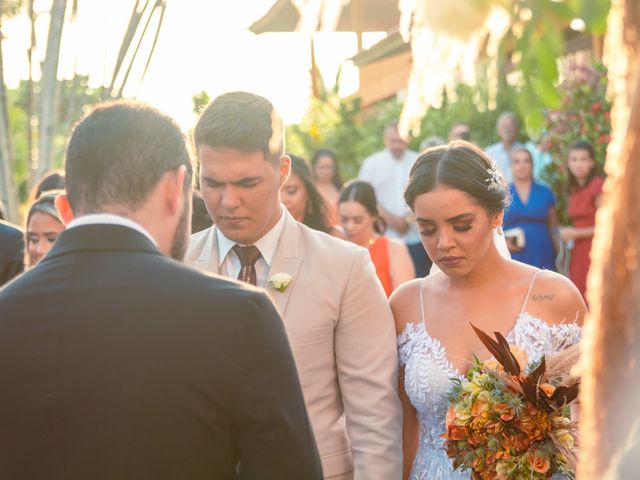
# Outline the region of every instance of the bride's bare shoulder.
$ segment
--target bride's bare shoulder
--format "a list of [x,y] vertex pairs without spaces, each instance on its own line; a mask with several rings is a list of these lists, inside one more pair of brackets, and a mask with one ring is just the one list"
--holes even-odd
[[436,287],[440,280],[438,276],[443,274],[439,272],[423,278],[414,279],[403,284],[395,290],[389,299],[396,325],[396,329],[398,333],[402,332],[405,328],[407,323],[416,322],[416,318],[420,318],[420,288],[427,290]]
[[581,325],[587,310],[586,306],[581,294],[572,282],[565,277],[557,273],[549,271],[542,271],[538,275],[532,289],[527,302],[527,310],[535,316],[543,318],[551,324],[576,322]]

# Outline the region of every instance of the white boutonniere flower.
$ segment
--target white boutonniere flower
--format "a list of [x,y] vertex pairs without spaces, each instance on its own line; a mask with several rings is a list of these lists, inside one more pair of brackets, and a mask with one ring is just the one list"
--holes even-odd
[[274,288],[282,293],[289,286],[292,280],[292,276],[286,273],[276,273],[268,279],[268,283]]

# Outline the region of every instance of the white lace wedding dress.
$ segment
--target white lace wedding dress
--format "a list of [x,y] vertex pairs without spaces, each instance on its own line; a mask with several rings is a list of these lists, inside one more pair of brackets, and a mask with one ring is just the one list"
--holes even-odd
[[[450,363],[443,347],[438,340],[430,337],[425,327],[421,285],[420,291],[421,323],[408,323],[404,330],[397,338],[400,362],[404,367],[404,386],[408,397],[417,412],[420,429],[419,446],[413,463],[410,480],[461,480],[470,478],[470,472],[454,471],[443,447],[445,441],[439,436],[445,432],[445,417],[449,404],[446,394],[450,388],[450,378],[463,376]],[[527,313],[525,307],[536,277],[537,272],[532,281],[521,310],[512,329],[506,337],[508,342],[518,346],[527,353],[530,361],[536,361],[543,355],[560,351],[578,342],[581,334],[580,327],[574,323],[551,325]]]

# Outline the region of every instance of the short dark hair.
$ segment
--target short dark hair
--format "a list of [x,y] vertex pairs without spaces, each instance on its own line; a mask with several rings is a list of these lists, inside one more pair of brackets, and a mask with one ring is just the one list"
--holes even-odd
[[[587,152],[592,160],[594,160],[594,167],[590,172],[585,182],[588,183],[598,174],[598,166],[596,160],[596,153],[592,144],[588,140],[580,139],[571,143],[569,148],[568,153],[575,150],[583,150]],[[578,181],[567,167],[568,182],[567,189],[569,195],[573,189],[579,186]]]
[[375,218],[374,228],[377,233],[382,234],[385,230],[387,226],[379,214],[376,195],[373,186],[368,182],[360,180],[352,180],[346,184],[344,188],[341,192],[338,200],[338,204],[350,201],[357,202],[363,206],[371,216]]
[[508,204],[508,192],[506,184],[495,163],[479,148],[467,141],[457,140],[446,145],[433,147],[424,151],[417,159],[411,170],[409,181],[405,190],[404,197],[408,206],[413,210],[415,199],[418,195],[429,192],[442,185],[461,190],[469,195],[490,214],[496,214],[503,210]]
[[302,223],[310,228],[328,233],[331,229],[327,221],[326,206],[322,197],[314,184],[310,168],[305,159],[291,153],[287,153],[291,160],[292,174],[296,175],[302,182],[306,191],[308,199]]
[[318,149],[314,154],[312,158],[311,163],[312,167],[315,167],[318,161],[322,157],[328,157],[332,159],[334,166],[334,173],[331,181],[335,187],[339,190],[343,187],[343,182],[339,170],[338,162],[336,154],[332,150],[328,149]]
[[275,163],[284,155],[284,124],[279,114],[269,100],[253,93],[238,91],[224,94],[216,98],[205,108],[196,125],[194,132],[194,140],[197,149],[202,146],[230,148],[246,152],[262,152],[266,160]]
[[182,166],[186,166],[185,187],[192,183],[193,171],[192,162],[185,138],[175,121],[154,108],[139,102],[121,101],[112,103],[99,104],[75,126],[68,146],[66,160],[66,176],[67,192],[70,204],[76,214],[100,212],[106,205],[119,205],[135,211],[141,206],[164,173]]
[[38,198],[45,192],[53,190],[61,190],[66,188],[65,180],[64,171],[60,170],[54,170],[47,172],[36,186],[35,195],[36,200]]

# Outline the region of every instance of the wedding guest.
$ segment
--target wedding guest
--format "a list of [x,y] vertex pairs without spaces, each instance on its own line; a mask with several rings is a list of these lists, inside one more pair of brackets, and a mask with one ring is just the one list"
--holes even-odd
[[380,214],[387,225],[386,233],[389,237],[401,239],[408,246],[417,276],[425,276],[432,264],[420,244],[419,236],[410,212],[402,198],[404,188],[409,177],[410,170],[418,156],[418,152],[408,149],[406,139],[399,133],[397,120],[386,125],[383,136],[385,149],[371,155],[364,160],[357,178],[368,182],[372,185],[376,193]]
[[292,346],[308,410],[322,460],[325,479],[399,480],[401,472],[400,404],[397,395],[397,354],[394,344],[393,322],[387,300],[366,250],[312,229],[296,221],[280,203],[280,192],[290,174],[291,160],[284,152],[284,126],[278,113],[267,99],[247,92],[232,92],[217,97],[203,112],[194,130],[194,141],[200,164],[202,194],[214,220],[214,226],[193,236],[187,254],[187,263],[205,271],[235,278],[265,288],[278,308]]
[[0,290],[0,470],[6,479],[255,479],[260,478],[319,479],[323,476],[287,336],[271,301],[260,290],[196,272],[180,263],[188,242],[193,169],[186,141],[175,121],[144,104],[121,102],[98,106],[74,127],[66,154],[67,194],[55,198],[63,219],[70,222],[48,255],[36,266]]
[[401,284],[415,277],[415,270],[408,249],[404,243],[396,239],[390,238],[384,235],[384,223],[378,213],[375,192],[369,183],[357,180],[348,183],[341,192],[338,205],[339,209],[340,221],[346,235],[346,239],[360,246],[368,249],[378,277],[388,297]]
[[467,123],[463,122],[455,122],[451,127],[448,134],[448,141],[460,140],[471,141],[471,136],[470,127]]
[[485,148],[486,153],[497,165],[501,173],[508,182],[512,182],[510,164],[510,153],[512,148],[524,146],[516,141],[519,131],[519,124],[517,116],[513,112],[505,111],[500,114],[497,121],[496,126],[497,133],[499,137],[499,141]]
[[325,201],[316,188],[311,175],[311,171],[307,163],[303,158],[293,154],[287,154],[291,160],[291,172],[281,191],[281,201],[295,220],[315,230],[324,232],[339,238],[344,238],[342,232],[330,224],[327,219],[327,210]]
[[56,190],[61,190],[65,189],[65,184],[66,184],[64,171],[60,170],[52,170],[44,175],[35,187],[33,196],[34,200],[39,198],[44,192]]
[[586,298],[587,277],[590,265],[590,254],[595,228],[596,211],[600,207],[602,200],[603,177],[597,175],[597,167],[594,148],[588,141],[578,140],[570,146],[567,162],[569,199],[567,212],[572,225],[567,227],[562,227],[559,232],[561,239],[566,243],[572,242],[573,246],[570,254],[570,277],[582,294]]
[[443,139],[438,136],[434,135],[430,135],[432,136],[427,137],[421,141],[419,148],[420,152],[422,152],[426,149],[432,147],[442,145],[446,143]]
[[64,230],[65,226],[54,203],[56,197],[61,191],[47,191],[36,200],[31,206],[27,215],[26,230],[27,266],[31,268],[37,264],[50,250],[57,238]]
[[3,220],[0,220],[0,287],[21,273],[24,268],[24,234],[19,227]]
[[[508,246],[513,259],[542,269],[555,270],[555,250],[552,238],[558,226],[554,194],[548,187],[537,182],[533,176],[534,165],[532,155],[526,147],[514,147],[511,151],[511,169],[513,181],[509,185],[509,197],[511,201],[505,211],[504,222],[504,228]],[[521,238],[507,235],[510,229],[519,229],[522,234]]]
[[339,194],[343,184],[338,167],[338,161],[334,152],[328,149],[319,149],[314,154],[311,162],[315,184],[327,207],[327,219],[330,226],[335,226],[339,224],[337,205]]
[[405,283],[393,293],[391,303],[397,327],[400,364],[401,397],[404,409],[403,440],[404,478],[455,480],[469,478],[469,474],[455,470],[443,447],[442,435],[449,402],[446,394],[452,386],[451,379],[463,377],[476,359],[485,360],[492,356],[471,329],[470,322],[483,331],[503,333],[509,343],[526,352],[529,361],[537,362],[546,354],[554,353],[578,342],[581,334],[580,325],[586,312],[584,301],[575,287],[566,277],[512,260],[500,254],[493,239],[493,230],[500,230],[508,195],[506,185],[495,164],[480,149],[466,141],[455,141],[445,146],[432,148],[420,156],[413,167],[404,197],[415,215],[424,247],[440,270],[424,278]]

